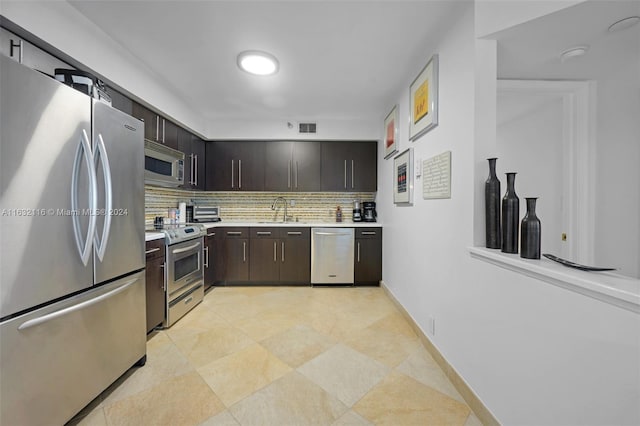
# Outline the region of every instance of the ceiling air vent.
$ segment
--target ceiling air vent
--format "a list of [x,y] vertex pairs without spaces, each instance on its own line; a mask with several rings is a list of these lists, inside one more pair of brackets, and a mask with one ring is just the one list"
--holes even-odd
[[299,123],[299,133],[316,133],[316,123]]

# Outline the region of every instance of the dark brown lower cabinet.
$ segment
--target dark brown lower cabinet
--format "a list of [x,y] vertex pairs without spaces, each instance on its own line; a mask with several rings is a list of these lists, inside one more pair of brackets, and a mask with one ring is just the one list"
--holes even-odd
[[215,259],[218,252],[216,248],[216,242],[215,237],[216,233],[215,228],[211,229],[208,229],[204,239],[204,289],[206,290],[215,284],[216,277],[215,270],[216,270]]
[[208,230],[208,235],[213,234],[207,238],[211,238],[213,247],[209,253],[209,262],[213,267],[213,285],[246,284],[249,280],[249,263],[250,259],[249,252],[249,228],[245,227],[217,227]]
[[257,227],[250,230],[250,250],[251,254],[250,267],[250,280],[252,284],[272,285],[276,284],[293,285],[308,285],[310,281],[310,229],[293,227],[269,228]]
[[301,284],[302,285],[310,284],[311,259],[310,246],[310,228],[282,228],[281,245],[282,261],[280,269],[280,282],[284,284],[291,285]]
[[277,283],[279,280],[280,268],[278,252],[279,246],[279,230],[276,228],[251,228],[251,233],[250,246],[251,256],[249,269],[251,282],[257,284]]
[[355,254],[354,259],[355,263],[354,268],[354,280],[356,285],[378,285],[382,277],[382,228],[356,228]]
[[164,239],[160,239],[146,242],[146,307],[147,333],[163,323],[165,315],[166,304],[165,297],[165,248]]
[[[208,248],[209,265],[213,265],[212,278],[207,278],[207,268],[205,268],[205,282],[212,282],[216,285],[310,285],[311,258],[310,227],[277,227],[218,227],[209,229],[206,244]],[[356,238],[354,260],[355,285],[378,285],[382,277],[382,228],[378,227],[355,228]]]
[[225,260],[224,280],[228,283],[239,282],[247,282],[249,279],[249,240],[244,238],[233,238],[231,239],[225,239],[222,248]]

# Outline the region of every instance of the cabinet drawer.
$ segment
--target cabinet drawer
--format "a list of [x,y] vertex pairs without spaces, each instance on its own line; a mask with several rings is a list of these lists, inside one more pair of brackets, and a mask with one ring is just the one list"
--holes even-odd
[[222,235],[222,238],[226,239],[241,238],[239,239],[245,238],[243,239],[249,238],[249,228],[245,227],[227,227],[223,228],[219,228],[216,232],[216,238],[219,231]]
[[285,228],[281,228],[281,237],[289,239],[310,239],[310,227],[287,227]]
[[219,228],[215,227],[217,228],[211,228],[205,229],[205,237],[217,239],[219,239],[222,237],[224,233],[222,228]]
[[165,244],[164,239],[156,239],[158,240],[147,241],[145,248],[146,261],[153,260],[159,258],[165,258]]
[[280,228],[274,227],[251,227],[250,230],[250,239],[271,238],[279,238],[281,232]]
[[380,239],[382,236],[382,228],[355,228],[356,234],[356,238],[360,239],[364,239],[368,238],[373,239]]

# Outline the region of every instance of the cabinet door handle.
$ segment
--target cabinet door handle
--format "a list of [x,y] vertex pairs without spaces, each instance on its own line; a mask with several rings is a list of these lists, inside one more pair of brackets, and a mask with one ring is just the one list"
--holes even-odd
[[190,177],[189,184],[193,185],[194,183],[194,177],[193,179],[194,173],[194,157],[192,153],[190,155]]
[[160,287],[163,291],[166,291],[166,279],[164,277],[164,272],[166,263],[163,263],[160,267],[163,271],[163,278],[162,283]]
[[161,250],[159,249],[161,248],[152,248],[154,249],[147,250],[146,249],[145,254],[148,254],[153,253]]
[[194,163],[195,167],[194,180],[195,182],[194,184],[197,188],[198,184],[198,155],[194,155],[195,159]]
[[271,232],[269,231],[258,231],[257,230],[256,235],[261,236],[270,236],[271,234]]
[[354,171],[355,167],[354,165],[354,161],[352,158],[351,163],[351,187],[353,190],[354,186]]
[[209,266],[209,247],[204,247],[205,258],[204,263],[204,267],[208,268]]
[[360,234],[365,235],[375,235],[378,233],[374,231],[364,231]]
[[242,235],[242,232],[240,231],[227,231],[227,235],[230,236],[238,236]]
[[277,242],[274,242],[273,245],[273,261],[276,262],[277,260]]
[[12,38],[10,41],[10,56],[13,57],[14,55],[14,48],[18,48],[18,62],[22,64],[23,62],[23,40],[19,40],[17,41],[19,42],[15,43]]
[[158,142],[160,141],[160,137],[159,122],[160,117],[156,115],[156,139],[155,137],[156,142]]
[[298,161],[296,161],[295,166],[295,187],[297,190],[298,186]]
[[246,262],[246,242],[243,242],[243,263]]
[[210,237],[215,236],[215,232],[212,232],[212,233],[205,235],[208,237]]
[[242,187],[242,165],[241,160],[238,160],[239,166],[239,176],[238,183],[239,181],[238,188],[241,189]]
[[285,261],[285,244],[286,243],[282,242],[281,249],[281,260],[283,264]]
[[289,231],[288,230],[287,235],[291,235],[298,236],[302,235],[302,232],[298,231]]
[[166,121],[163,117],[162,122],[162,142],[164,145],[165,141],[165,133],[166,125]]
[[291,159],[288,163],[288,188],[291,188],[291,178],[292,168]]
[[357,261],[359,264],[360,260],[360,242],[358,242],[357,245]]
[[344,187],[346,190],[347,186],[347,161],[345,158],[344,163]]

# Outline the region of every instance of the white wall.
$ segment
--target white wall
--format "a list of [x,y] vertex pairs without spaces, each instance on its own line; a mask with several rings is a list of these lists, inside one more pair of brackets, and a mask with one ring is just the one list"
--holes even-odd
[[498,159],[496,168],[501,184],[502,192],[506,191],[506,172],[516,172],[515,189],[520,199],[520,219],[526,214],[526,197],[538,197],[536,205],[536,213],[541,221],[541,252],[554,254],[566,258],[560,234],[567,231],[562,222],[563,164],[569,162],[563,158],[563,96],[558,94],[498,94],[498,119],[496,155]]
[[[427,335],[501,423],[510,425],[579,424],[639,424],[640,418],[637,402],[640,398],[640,317],[636,314],[470,257],[466,247],[482,239],[484,220],[473,213],[482,205],[483,184],[488,172],[485,159],[495,146],[495,42],[475,40],[474,13],[472,8],[441,37],[425,48],[424,62],[434,53],[440,54],[440,124],[416,142],[408,142],[407,125],[400,127],[400,150],[413,146],[415,157],[424,159],[447,150],[452,150],[452,199],[423,201],[420,190],[415,194],[413,207],[396,207],[392,201],[392,160],[380,160],[379,167],[378,211],[384,226],[383,281],[424,331],[431,316],[435,319],[436,336]],[[401,117],[408,117],[408,79],[404,90],[396,95]]]
[[358,139],[376,140],[380,124],[376,121],[360,120],[321,120],[318,124],[318,134],[309,136],[302,135],[297,132],[297,123],[293,123],[295,129],[288,129],[286,125],[287,121],[253,119],[249,120],[211,119],[204,117],[186,102],[162,79],[153,71],[109,37],[83,15],[65,1],[22,1],[11,0],[0,3],[0,13],[15,23],[101,75],[150,105],[180,124],[209,139],[262,139],[266,137],[270,139]]
[[475,9],[476,17],[475,19],[476,37],[484,37],[519,24],[557,11],[585,1],[586,0],[475,0]]
[[1,1],[0,13],[13,22],[103,76],[107,79],[155,107],[176,121],[200,134],[205,134],[206,130],[204,118],[168,87],[167,83],[163,81],[151,70],[65,1]]
[[595,263],[603,265],[611,265],[617,268],[625,275],[640,278],[640,196],[638,189],[640,185],[640,115],[640,53],[636,52],[636,61],[633,67],[611,67],[609,74],[597,80],[597,108],[596,173],[595,252]]
[[207,133],[211,139],[267,139],[326,140],[377,140],[380,136],[381,123],[376,120],[340,120],[336,119],[330,120],[326,119],[320,120],[299,120],[303,122],[317,122],[317,134],[300,134],[298,128],[298,122],[292,122],[293,128],[288,128],[286,119],[278,120],[261,120],[257,119],[247,120],[220,119],[212,120],[209,124]]

